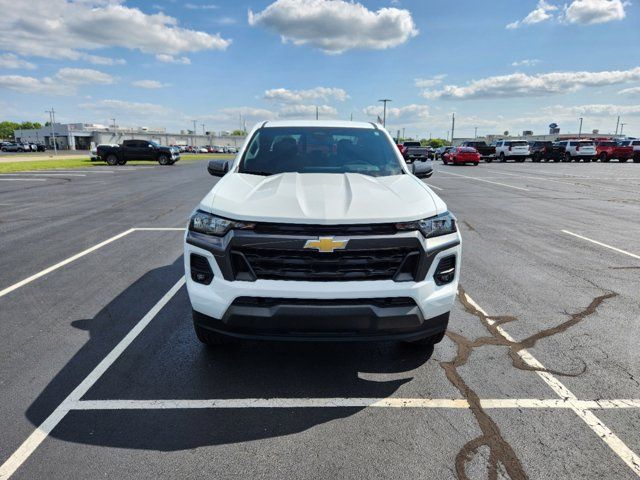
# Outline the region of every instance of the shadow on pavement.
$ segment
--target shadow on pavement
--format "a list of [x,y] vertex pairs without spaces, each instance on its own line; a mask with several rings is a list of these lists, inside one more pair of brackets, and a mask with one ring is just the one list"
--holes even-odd
[[[192,327],[190,307],[184,287],[132,344],[87,394],[84,399],[195,399],[388,397],[413,378],[411,373],[430,358],[433,350],[395,343],[297,343],[247,342],[238,346],[209,350],[197,341]],[[281,436],[300,432],[324,423],[354,415],[364,408],[219,409],[199,410],[71,411],[50,436],[69,442],[111,447],[168,451],[211,445],[227,444]],[[171,265],[150,271],[117,296],[93,318],[73,321],[70,328],[81,328],[89,331],[90,339],[57,375],[27,410],[27,417],[35,425],[39,425],[119,342],[182,275],[182,257]]]

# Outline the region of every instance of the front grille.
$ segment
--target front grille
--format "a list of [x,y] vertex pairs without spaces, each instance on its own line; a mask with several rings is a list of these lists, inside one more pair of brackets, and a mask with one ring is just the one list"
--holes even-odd
[[394,248],[363,250],[348,250],[325,253],[297,250],[285,250],[248,247],[242,247],[236,250],[232,250],[231,254],[244,258],[244,264],[236,261],[234,274],[237,279],[249,272],[257,279],[307,281],[359,281],[386,280],[411,281],[415,279],[420,257],[418,250],[405,248]]

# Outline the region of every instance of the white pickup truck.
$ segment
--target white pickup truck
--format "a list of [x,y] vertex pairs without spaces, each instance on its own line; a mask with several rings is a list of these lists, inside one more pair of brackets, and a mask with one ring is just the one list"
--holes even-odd
[[355,341],[401,340],[431,347],[443,338],[457,290],[461,255],[461,239],[455,219],[442,200],[420,179],[432,176],[431,162],[415,162],[408,166],[387,131],[372,123],[329,121],[267,121],[254,128],[234,161],[216,160],[209,162],[208,173],[221,178],[198,205],[189,222],[185,238],[184,256],[187,284],[197,338],[206,345],[216,345],[236,339]]

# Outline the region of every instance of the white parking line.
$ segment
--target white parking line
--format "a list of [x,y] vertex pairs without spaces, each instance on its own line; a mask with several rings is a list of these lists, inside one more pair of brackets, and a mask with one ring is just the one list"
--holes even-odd
[[[558,397],[571,404],[570,409],[574,411],[610,448],[614,452],[623,460],[636,475],[640,477],[640,457],[633,451],[616,435],[587,408],[581,405],[576,396],[556,377],[552,374],[546,371],[546,368],[530,353],[525,349],[517,351],[517,355],[528,365],[533,368],[537,369],[536,372],[541,378],[558,396]],[[465,294],[467,301],[486,317],[488,322],[493,325],[495,321],[491,320],[488,315],[475,301]],[[500,325],[496,329],[504,338],[510,342],[516,342]]]
[[524,191],[529,191],[529,189],[515,186],[498,182],[487,180],[480,178],[474,177],[442,171],[441,169],[437,172],[446,174],[465,178],[473,180],[501,186]]
[[[469,402],[465,399],[399,398],[245,398],[241,399],[170,400],[82,400],[68,404],[69,410],[154,410],[177,409],[231,409],[254,408],[403,408],[430,409],[469,409]],[[481,399],[481,406],[486,409],[572,409],[577,405],[583,409],[631,409],[640,408],[640,399],[593,400],[589,401],[558,399]]]
[[425,184],[430,188],[435,189],[441,191],[445,190],[444,189],[430,184]]
[[640,259],[640,256],[626,251],[606,244],[575,233],[571,232],[567,230],[560,230],[564,233],[581,239],[595,244],[603,247],[617,252],[631,257],[636,259]]
[[131,233],[138,231],[184,231],[185,228],[162,227],[154,228],[140,227],[142,228],[132,228],[72,256],[35,274],[0,291],[0,298],[13,291],[32,282],[37,279],[62,267],[97,250],[102,247],[107,245]]
[[185,278],[181,277],[178,281],[151,309],[117,345],[67,397],[49,416],[21,445],[0,468],[0,479],[4,480],[9,478],[29,457],[47,437],[71,409],[72,405],[76,404],[115,361],[162,309],[175,295],[185,283]]
[[0,181],[46,181],[46,179],[30,178],[0,178]]
[[78,173],[46,173],[26,172],[21,173],[10,173],[0,174],[0,176],[57,176],[61,176],[70,177],[68,176],[77,177],[86,177],[86,174]]
[[72,256],[35,274],[0,291],[0,298],[15,290],[36,280],[84,256],[97,250],[102,247],[111,243],[135,231],[135,229],[129,229],[102,242]]

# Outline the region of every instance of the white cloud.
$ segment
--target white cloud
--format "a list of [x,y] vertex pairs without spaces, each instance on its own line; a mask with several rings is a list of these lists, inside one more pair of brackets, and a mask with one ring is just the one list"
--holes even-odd
[[536,8],[523,19],[511,23],[506,26],[507,29],[516,29],[523,25],[531,25],[543,22],[551,19],[553,16],[552,12],[558,10],[558,7],[550,4],[543,0],[539,0]]
[[98,65],[108,66],[119,65],[124,65],[128,62],[121,58],[113,58],[95,55],[87,54],[81,54],[79,58],[93,64]]
[[132,82],[132,85],[140,88],[149,89],[158,89],[166,87],[170,86],[169,85],[156,80],[138,80]]
[[311,44],[327,53],[338,54],[354,48],[373,49],[385,49],[401,45],[419,33],[409,11],[395,8],[382,8],[374,12],[359,3],[342,0],[277,0],[262,11],[257,13],[249,10],[248,19],[250,26],[263,26],[279,34],[284,41],[290,41],[296,45]]
[[565,6],[562,14],[554,15],[559,8],[543,0],[539,0],[537,7],[522,20],[516,21],[511,23],[506,26],[507,29],[516,29],[524,25],[532,25],[547,21],[555,18],[564,23],[583,25],[588,25],[606,23],[613,21],[621,20],[626,17],[625,7],[630,3],[622,0],[572,0],[570,4]]
[[187,57],[181,56],[183,57],[178,57],[167,54],[158,54],[154,57],[159,61],[165,63],[169,63],[187,65],[191,64],[191,60]]
[[118,115],[128,115],[133,118],[151,117],[155,118],[159,118],[167,116],[171,113],[170,109],[161,105],[150,103],[141,103],[110,99],[106,99],[95,102],[80,104],[81,108]]
[[523,59],[525,60],[515,61],[512,64],[512,66],[517,67],[531,67],[539,64],[541,60],[535,59]]
[[[3,8],[0,18],[0,49],[24,55],[69,59],[73,60],[82,59],[83,53],[101,48],[116,47],[139,50],[149,54],[167,54],[172,55],[205,50],[225,50],[232,41],[215,34],[181,28],[176,19],[163,13],[147,14],[136,8],[127,7],[119,0],[84,0],[80,1],[62,0],[30,0],[13,2]],[[2,4],[7,4],[10,0],[2,0]]]
[[414,80],[415,86],[419,88],[432,88],[436,86],[441,84],[446,77],[445,73],[428,78],[419,78]]
[[[429,118],[429,107],[425,105],[411,104],[400,107],[387,107],[386,116],[387,114],[387,122],[393,121],[403,123],[412,123]],[[383,106],[379,105],[371,105],[363,108],[363,113],[371,118],[383,117]]]
[[115,82],[115,78],[103,72],[91,69],[63,68],[51,77],[35,78],[35,77],[15,75],[4,75],[0,76],[0,88],[4,88],[22,93],[48,94],[51,95],[76,95],[79,86],[92,84],[97,85],[107,85]]
[[264,99],[285,103],[299,103],[318,100],[326,101],[333,100],[342,102],[350,98],[346,91],[340,88],[321,87],[305,90],[290,90],[283,88],[271,89],[264,92]]
[[571,4],[565,8],[563,20],[571,24],[576,24],[587,25],[605,23],[624,19],[626,15],[625,8],[628,3],[621,0],[573,0]]
[[213,4],[201,4],[185,3],[184,7],[191,10],[214,10],[219,8],[217,5]]
[[580,116],[588,117],[614,117],[620,115],[629,115],[631,116],[640,115],[640,105],[626,105],[604,104],[586,104],[588,105],[570,106],[557,105],[543,108],[543,112],[555,118],[562,117],[573,119]]
[[530,75],[522,73],[490,77],[478,80],[472,80],[465,86],[447,85],[438,90],[424,90],[421,95],[429,99],[453,99],[504,98],[530,96],[542,96],[576,91],[584,87],[607,86],[640,80],[640,66],[626,71],[612,71],[590,72],[586,71],[570,72],[555,72],[543,74]]
[[323,118],[334,117],[338,114],[336,108],[326,105],[321,105],[317,106],[311,105],[286,105],[278,113],[279,118],[315,118],[317,107],[318,115]]
[[640,96],[640,87],[633,87],[631,88],[624,89],[617,92],[621,95],[632,96]]
[[5,54],[0,54],[0,68],[15,69],[33,69],[37,68],[36,65],[20,58],[14,54],[7,53]]

